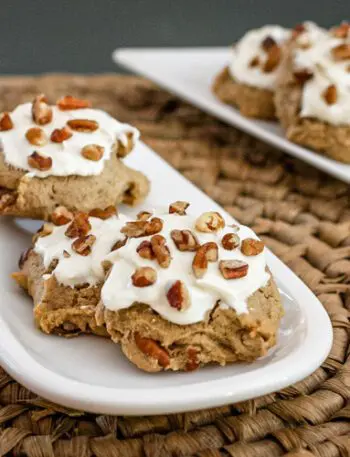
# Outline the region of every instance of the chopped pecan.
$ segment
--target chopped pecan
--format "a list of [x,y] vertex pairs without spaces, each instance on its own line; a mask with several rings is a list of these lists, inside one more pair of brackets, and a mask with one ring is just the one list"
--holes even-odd
[[114,251],[119,249],[124,246],[125,246],[126,243],[128,239],[127,237],[123,238],[125,239],[117,240],[113,246],[112,245],[111,251]]
[[127,156],[131,151],[133,148],[134,144],[133,135],[131,132],[127,132],[126,135],[127,139],[126,144],[119,139],[117,142],[117,151],[116,153],[118,158],[123,158]]
[[192,267],[194,274],[197,278],[202,278],[206,272],[208,267],[208,262],[213,262],[217,261],[218,257],[218,247],[215,242],[207,242],[198,248],[195,255],[192,263]]
[[196,221],[195,227],[198,231],[203,232],[210,233],[219,231],[225,227],[225,222],[222,216],[217,212],[206,212],[199,216]]
[[167,245],[166,244],[166,239],[161,235],[154,235],[151,239],[151,245],[156,259],[161,268],[168,268],[171,262],[171,258],[170,251]]
[[82,236],[76,239],[72,244],[72,249],[78,254],[83,256],[87,256],[91,253],[92,247],[96,240],[96,237],[91,234],[86,236]]
[[156,359],[161,367],[166,368],[170,363],[170,359],[168,354],[166,350],[160,346],[160,344],[153,339],[149,338],[142,337],[139,333],[135,333],[135,343],[141,352],[150,357]]
[[181,251],[196,251],[199,246],[199,244],[198,240],[194,234],[189,230],[172,230],[170,234],[172,239],[174,242],[177,248]]
[[33,127],[33,128],[28,129],[25,135],[29,143],[36,146],[43,146],[48,143],[47,142],[47,137],[45,133],[41,128],[37,127]]
[[153,217],[151,220],[147,221],[142,220],[130,222],[127,222],[125,226],[121,230],[127,237],[135,238],[152,235],[158,233],[162,230],[163,226],[163,221],[157,217]]
[[259,66],[260,62],[259,58],[258,56],[254,56],[256,57],[252,58],[249,64],[249,67],[254,68]]
[[63,206],[60,206],[55,209],[51,215],[51,219],[54,224],[58,226],[60,226],[64,225],[68,223],[72,220],[74,216],[72,212],[70,212],[67,208]]
[[221,260],[219,263],[219,268],[222,275],[225,279],[236,279],[241,278],[246,276],[248,272],[248,265],[246,262],[238,260]]
[[0,131],[7,131],[11,130],[14,126],[14,125],[9,113],[7,112],[3,112],[0,119]]
[[52,131],[50,138],[52,142],[58,143],[62,143],[72,137],[73,134],[71,130],[66,126],[64,126],[64,127],[60,129],[56,129]]
[[332,58],[333,56],[334,60],[339,61],[350,59],[350,44],[343,43],[335,47],[331,50]]
[[67,124],[72,130],[80,132],[89,133],[96,131],[99,127],[99,123],[94,120],[84,119],[73,119],[68,121],[67,120]]
[[81,151],[82,156],[86,158],[88,160],[95,161],[99,161],[103,156],[104,150],[105,148],[96,144],[91,144],[84,146]]
[[310,70],[306,69],[300,69],[302,70],[297,70],[293,72],[294,79],[295,79],[298,84],[302,85],[312,78],[313,77],[313,73]]
[[247,238],[242,241],[241,246],[241,251],[244,255],[249,256],[255,256],[261,253],[264,249],[264,244],[262,241],[251,238]]
[[170,306],[180,311],[186,311],[190,306],[190,296],[187,287],[183,281],[177,280],[172,284],[167,293],[166,296]]
[[0,187],[0,211],[4,210],[8,207],[12,205],[16,202],[17,196],[16,192],[12,190],[5,188]]
[[338,38],[347,38],[348,35],[350,30],[350,24],[346,22],[344,22],[338,26],[331,29],[331,31],[332,35]]
[[182,201],[178,201],[171,203],[169,206],[169,213],[171,214],[175,213],[181,215],[186,215],[186,210],[189,206],[190,205],[188,202]]
[[269,73],[275,70],[275,69],[279,64],[281,60],[282,54],[280,46],[274,45],[267,51],[267,58],[264,64],[262,69],[264,73]]
[[277,46],[277,43],[273,37],[269,36],[268,36],[264,38],[261,44],[262,49],[266,52],[268,52],[272,47]]
[[82,109],[91,107],[91,103],[89,101],[81,99],[68,95],[63,97],[56,102],[57,105],[60,110],[69,110]]
[[196,348],[190,347],[189,347],[187,351],[187,353],[188,359],[185,367],[185,371],[193,371],[199,368],[198,354],[199,352]]
[[86,236],[91,229],[91,227],[90,223],[88,219],[89,215],[83,212],[77,212],[74,216],[74,218],[70,225],[66,228],[65,235],[70,238],[75,238],[79,237]]
[[38,125],[45,125],[51,122],[52,120],[53,113],[51,108],[48,104],[46,97],[42,94],[37,96],[36,96],[32,104],[32,118],[34,122]]
[[157,271],[150,267],[140,267],[134,272],[131,278],[132,280],[132,284],[136,287],[147,287],[152,285],[156,282],[157,278]]
[[104,220],[108,219],[113,216],[117,215],[117,210],[115,206],[111,205],[104,209],[96,208],[92,209],[89,213],[89,216],[97,218]]
[[28,165],[32,168],[33,168],[37,169],[41,171],[45,171],[49,170],[52,166],[52,158],[48,156],[43,156],[36,151],[34,151],[27,159]]
[[35,243],[36,242],[38,238],[49,236],[53,232],[54,226],[52,223],[44,223],[40,229],[34,234],[33,239],[33,243]]
[[333,84],[331,85],[330,85],[323,91],[322,95],[325,101],[328,105],[332,105],[336,103],[337,99],[337,89],[335,85]]
[[66,258],[70,258],[71,256],[65,249],[63,252],[63,257]]
[[306,31],[306,28],[304,24],[298,24],[293,28],[292,33],[292,39],[294,39],[298,37],[301,34]]
[[233,250],[238,247],[240,243],[240,239],[238,235],[234,233],[226,233],[222,239],[222,245],[224,249],[229,250]]
[[144,211],[140,211],[137,215],[137,219],[143,221],[147,221],[152,215],[152,213],[150,212]]
[[145,259],[152,260],[156,257],[155,256],[152,246],[152,245],[150,241],[144,240],[146,241],[142,241],[136,250],[139,255],[143,258]]

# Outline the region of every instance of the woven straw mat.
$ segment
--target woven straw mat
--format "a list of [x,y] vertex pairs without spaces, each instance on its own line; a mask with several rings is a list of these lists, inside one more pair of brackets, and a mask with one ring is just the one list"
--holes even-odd
[[116,417],[90,414],[66,409],[38,397],[17,383],[0,368],[0,455],[40,457],[187,457],[191,456],[204,457],[272,457],[285,455],[303,457],[350,457],[350,366],[349,334],[350,298],[350,194],[348,185],[332,178],[277,150],[214,119],[141,78],[113,75],[89,76],[63,75],[46,75],[38,77],[0,78],[0,111],[7,110],[43,91],[52,101],[65,93],[87,98],[119,119],[131,123],[140,129],[144,141],[242,223],[251,226],[267,244],[316,294],[329,314],[334,328],[334,344],[327,360],[311,375],[302,381],[281,391],[249,401],[204,411],[148,417]]

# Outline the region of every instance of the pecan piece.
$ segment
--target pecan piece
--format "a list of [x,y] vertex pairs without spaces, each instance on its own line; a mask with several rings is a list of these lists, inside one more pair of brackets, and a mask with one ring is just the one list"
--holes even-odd
[[35,243],[36,242],[38,238],[49,236],[53,232],[54,226],[52,223],[44,223],[42,227],[34,234],[33,239],[33,243]]
[[36,146],[43,146],[48,143],[47,142],[47,137],[45,133],[41,128],[37,127],[33,127],[33,128],[28,129],[25,135],[29,143]]
[[190,230],[172,230],[170,234],[172,239],[174,242],[177,248],[181,251],[195,251],[198,249],[199,245],[198,239],[196,237]]
[[187,310],[190,306],[190,296],[187,287],[183,281],[177,280],[171,286],[168,291],[166,295],[168,301],[171,307],[175,308],[179,311],[183,311]]
[[152,235],[158,233],[162,230],[163,226],[163,221],[157,217],[153,217],[150,221],[138,220],[140,221],[127,222],[125,226],[120,231],[129,237],[135,238]]
[[297,70],[293,72],[294,79],[295,79],[298,84],[302,85],[312,78],[313,77],[313,73],[310,70],[306,69],[300,69],[302,70]]
[[247,238],[242,241],[241,247],[241,251],[244,255],[249,256],[255,256],[261,253],[264,249],[264,242],[251,238]]
[[51,122],[53,114],[51,108],[48,104],[47,99],[43,94],[36,96],[32,104],[32,118],[34,122],[38,125],[45,125]]
[[186,215],[186,210],[189,206],[190,205],[188,202],[182,201],[178,201],[171,203],[169,206],[169,213],[171,214],[175,213],[181,215]]
[[333,57],[335,61],[340,61],[350,59],[350,44],[343,43],[335,47],[331,50],[332,57]]
[[145,259],[152,260],[156,257],[155,256],[152,246],[151,242],[144,240],[146,241],[142,241],[136,250],[139,255],[143,258]]
[[218,260],[218,247],[215,242],[207,242],[198,248],[193,260],[192,265],[193,272],[196,278],[202,278],[206,272],[208,267],[208,262],[214,262]]
[[140,211],[137,215],[137,219],[143,221],[147,221],[152,215],[152,213],[150,212],[144,211]]
[[149,267],[141,267],[136,270],[135,271],[131,277],[132,281],[132,284],[136,287],[147,287],[152,285],[156,282],[157,278],[157,273],[153,268]]
[[87,256],[91,253],[92,247],[96,240],[96,238],[94,235],[90,234],[90,235],[80,237],[75,240],[72,244],[72,249],[78,254],[83,256]]
[[13,191],[6,188],[4,188],[0,187],[0,211],[4,210],[8,207],[12,205],[16,202],[17,196],[16,192]]
[[198,357],[199,352],[196,348],[190,347],[189,349],[188,347],[187,353],[188,359],[185,367],[185,371],[193,371],[199,368],[199,364]]
[[55,225],[60,226],[64,225],[68,223],[72,220],[74,216],[72,212],[70,212],[67,208],[63,206],[60,206],[55,209],[51,215],[51,220]]
[[264,38],[261,44],[262,49],[266,52],[268,52],[272,47],[277,46],[277,42],[275,41],[273,37],[269,36],[268,36]]
[[219,263],[219,268],[221,273],[224,278],[228,280],[241,278],[246,276],[248,272],[248,265],[246,262],[238,260],[221,260]]
[[89,213],[89,216],[97,218],[104,220],[108,219],[113,216],[117,215],[117,210],[115,206],[111,205],[104,209],[96,208],[92,209]]
[[8,112],[3,112],[0,119],[0,131],[7,131],[11,130],[14,126],[13,122]]
[[249,67],[254,68],[259,66],[260,62],[259,57],[257,56],[252,59],[251,60],[249,64]]
[[94,120],[84,119],[73,119],[68,121],[67,120],[67,124],[72,130],[80,132],[89,133],[96,131],[99,127],[99,123]]
[[69,95],[63,97],[56,102],[57,105],[60,110],[69,110],[82,109],[91,107],[91,103],[87,100],[80,99]]
[[219,231],[225,227],[225,222],[222,216],[217,212],[206,212],[199,216],[196,221],[195,227],[198,231],[203,232],[210,233]]
[[267,51],[267,58],[264,64],[262,69],[264,73],[269,73],[275,70],[275,69],[279,64],[281,60],[282,54],[280,46],[274,45]]
[[99,161],[103,156],[104,151],[104,147],[100,146],[96,144],[90,144],[84,146],[81,151],[82,156],[86,158],[88,160],[95,161]]
[[330,85],[323,91],[322,95],[325,101],[328,105],[332,105],[336,103],[337,99],[337,89],[335,85],[333,84],[331,85]]
[[304,24],[298,24],[293,28],[292,33],[292,40],[293,40],[306,31],[306,28]]
[[238,247],[240,243],[240,239],[238,235],[234,233],[227,233],[222,239],[222,245],[224,249],[229,250],[233,250]]
[[70,238],[75,238],[85,236],[91,230],[91,226],[88,219],[88,214],[87,214],[83,212],[77,212],[74,216],[74,218],[70,225],[66,228],[65,235]]
[[45,171],[49,170],[52,166],[52,158],[48,156],[43,156],[36,151],[34,151],[27,159],[28,165],[32,168],[33,168],[37,169],[41,171]]
[[119,240],[118,239],[112,247],[111,250],[111,252],[119,249],[124,246],[125,246],[126,243],[128,239],[126,236],[124,239]]
[[348,35],[350,30],[350,24],[346,22],[344,22],[337,27],[332,28],[331,31],[332,35],[336,37],[337,38],[347,38]]
[[142,337],[139,333],[135,333],[135,343],[139,350],[144,353],[144,354],[157,360],[159,365],[165,369],[170,363],[170,359],[168,354],[166,350],[160,346],[160,344],[154,340],[150,338]]
[[50,138],[52,142],[58,143],[62,143],[72,137],[73,134],[70,129],[66,126],[64,126],[64,127],[60,129],[56,129],[52,131]]
[[161,268],[168,268],[171,262],[171,258],[170,251],[167,245],[166,244],[166,239],[161,235],[154,235],[151,239],[151,245],[156,259]]

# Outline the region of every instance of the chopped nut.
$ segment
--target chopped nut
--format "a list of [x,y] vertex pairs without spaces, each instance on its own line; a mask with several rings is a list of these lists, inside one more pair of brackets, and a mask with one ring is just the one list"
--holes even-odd
[[6,131],[11,130],[14,126],[13,122],[8,112],[4,112],[1,116],[0,121],[0,131]]
[[166,244],[166,239],[161,235],[154,235],[151,239],[152,250],[153,250],[156,259],[159,265],[163,268],[168,268],[171,262],[171,258],[170,251],[167,245]]
[[264,244],[262,241],[251,238],[247,238],[242,241],[241,246],[241,251],[244,255],[249,256],[254,256],[260,254],[264,249]]
[[186,311],[190,306],[190,296],[187,287],[183,281],[177,280],[172,285],[169,289],[166,295],[168,301],[171,307],[175,308],[180,311]]
[[267,52],[273,47],[278,45],[277,44],[277,43],[273,37],[269,36],[268,36],[266,37],[265,37],[261,44],[262,49]]
[[48,156],[43,156],[36,151],[34,151],[27,159],[28,165],[32,168],[33,168],[37,169],[41,171],[45,171],[49,170],[52,166],[52,158]]
[[51,122],[52,120],[52,116],[53,116],[51,107],[48,104],[46,97],[42,94],[37,96],[36,96],[32,104],[32,118],[34,122],[38,125],[45,125]]
[[16,192],[12,190],[5,188],[0,187],[0,211],[4,210],[8,207],[12,205],[16,202],[17,196]]
[[73,220],[65,232],[65,235],[70,238],[75,238],[85,236],[91,230],[91,226],[88,219],[88,214],[87,214],[83,212],[77,212],[74,216]]
[[234,233],[227,233],[222,239],[222,246],[227,250],[233,250],[238,247],[240,243],[240,239],[238,235]]
[[332,105],[336,103],[337,99],[337,89],[335,85],[333,84],[327,87],[322,94],[323,97],[325,101],[328,105]]
[[168,367],[170,363],[169,356],[165,349],[160,346],[159,343],[152,339],[143,337],[139,334],[135,332],[135,343],[139,350],[148,356],[153,358],[157,360],[159,365],[164,368]]
[[104,151],[104,147],[94,144],[90,144],[85,146],[84,146],[81,151],[82,156],[89,160],[94,161],[99,161],[103,156]]
[[50,138],[52,142],[58,143],[62,143],[72,137],[73,134],[70,129],[66,126],[64,126],[64,127],[60,129],[56,129],[51,133],[51,137]]
[[221,260],[219,263],[219,268],[222,275],[225,279],[236,279],[241,278],[246,276],[248,272],[248,264],[245,262],[238,260]]
[[123,158],[127,156],[131,151],[133,148],[134,144],[133,137],[133,133],[129,132],[126,133],[127,139],[126,145],[119,139],[116,146],[117,147],[117,151],[116,153],[118,158]]
[[336,27],[335,27],[331,29],[332,35],[338,38],[347,38],[348,35],[350,30],[350,24],[346,22],[345,22]]
[[194,234],[189,230],[172,230],[170,234],[172,239],[174,242],[177,248],[181,251],[196,251],[199,246],[199,244],[198,240]]
[[195,227],[198,231],[203,232],[210,233],[219,231],[225,227],[225,222],[221,215],[217,212],[206,212],[200,216],[196,219]]
[[54,224],[58,226],[60,226],[64,225],[68,223],[72,220],[74,216],[72,212],[70,212],[67,208],[63,206],[60,206],[55,209],[51,215],[51,219]]
[[313,77],[313,73],[310,70],[306,69],[301,69],[303,70],[298,70],[293,72],[293,75],[295,79],[298,84],[302,85],[312,78]]
[[92,249],[91,249],[96,240],[96,238],[94,235],[90,234],[90,235],[80,237],[73,242],[72,244],[72,248],[75,252],[79,254],[79,255],[86,256],[90,254]]
[[249,67],[254,68],[259,66],[260,62],[259,57],[258,56],[254,57],[251,61],[250,60]]
[[54,227],[54,225],[50,223],[44,223],[43,225],[36,233],[33,237],[33,241],[34,243],[36,242],[38,238],[49,236],[53,231]]
[[131,278],[132,280],[132,284],[136,287],[147,287],[152,285],[156,282],[157,278],[157,274],[155,270],[153,268],[149,267],[141,267],[136,270],[133,274]]
[[108,219],[113,216],[117,215],[117,211],[116,207],[111,205],[112,206],[109,206],[104,209],[96,208],[92,210],[89,212],[89,216],[97,218],[104,220]]
[[91,107],[91,103],[89,101],[81,99],[68,95],[63,97],[56,102],[57,105],[60,110],[71,110],[87,108]]
[[264,64],[262,69],[264,73],[269,73],[275,70],[275,69],[279,64],[281,60],[282,55],[280,46],[274,45],[267,51],[267,59]]
[[188,202],[182,201],[177,201],[169,205],[169,213],[171,214],[175,213],[181,215],[186,215],[186,210],[189,206],[190,205]]
[[72,130],[80,132],[89,133],[96,131],[99,127],[99,123],[94,120],[82,119],[73,119],[68,121],[67,120],[67,124]]
[[27,130],[26,135],[25,133],[26,138],[30,144],[37,146],[44,146],[47,142],[47,137],[45,133],[42,129],[38,127],[34,127]]
[[297,24],[292,31],[292,39],[294,39],[298,37],[301,34],[306,31],[305,25],[303,24]]
[[70,258],[71,256],[65,249],[63,252],[63,257],[66,258]]
[[193,371],[199,368],[198,355],[199,351],[196,348],[190,347],[187,351],[188,360],[185,367],[185,371]]
[[146,240],[142,242],[139,245],[136,250],[139,255],[143,258],[145,259],[152,260],[155,258],[155,254],[154,254],[151,242]]
[[116,242],[113,246],[111,250],[111,252],[119,249],[124,246],[125,246],[126,243],[128,239],[126,236],[124,239],[116,241]]
[[127,222],[125,226],[120,231],[129,237],[135,238],[152,235],[158,233],[162,230],[163,226],[163,221],[157,217],[153,217],[150,221],[138,220],[140,221]]
[[152,215],[152,214],[151,212],[143,211],[142,211],[137,214],[137,219],[143,221],[145,221],[149,219]]
[[217,261],[218,257],[218,246],[213,242],[209,242],[204,244],[198,248],[193,260],[192,265],[193,272],[196,278],[202,278],[206,272],[208,267],[208,262],[213,262]]
[[339,61],[350,59],[350,44],[344,44],[346,43],[342,44],[341,44],[335,47],[331,50],[332,58],[333,56],[334,60]]

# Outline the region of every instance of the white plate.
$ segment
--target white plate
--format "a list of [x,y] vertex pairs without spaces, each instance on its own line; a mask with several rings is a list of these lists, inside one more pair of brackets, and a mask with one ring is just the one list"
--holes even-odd
[[[268,252],[268,263],[281,290],[286,313],[283,319],[277,346],[264,358],[252,364],[239,364],[223,367],[208,367],[193,373],[171,373],[147,374],[134,367],[120,352],[119,347],[108,340],[92,336],[83,336],[73,339],[45,335],[34,327],[32,313],[32,301],[10,280],[10,272],[17,270],[17,260],[21,252],[29,246],[31,233],[39,227],[39,222],[7,218],[2,218],[0,226],[0,294],[0,364],[18,381],[33,391],[57,403],[87,411],[110,414],[147,414],[168,413],[212,407],[255,397],[283,388],[304,378],[316,369],[326,357],[331,347],[332,331],[329,319],[321,304],[308,288],[275,256]],[[228,220],[232,219],[216,204],[169,166],[142,143],[127,161],[131,165],[144,171],[152,180],[152,192],[143,206],[149,209],[179,199],[190,201],[194,211],[202,212],[209,209],[221,211]]]
[[137,48],[133,49],[117,49],[113,54],[114,61],[127,67],[145,76],[209,113],[270,144],[350,184],[350,166],[333,160],[290,142],[284,138],[283,132],[277,123],[253,120],[244,117],[235,109],[219,101],[211,92],[211,87],[214,77],[222,70],[229,60],[229,48],[184,48],[156,49]]

